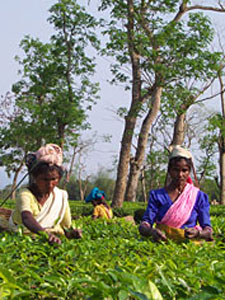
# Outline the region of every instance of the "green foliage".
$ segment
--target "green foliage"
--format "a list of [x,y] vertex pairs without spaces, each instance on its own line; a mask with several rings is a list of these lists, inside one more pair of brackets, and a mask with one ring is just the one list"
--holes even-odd
[[[104,169],[100,169],[95,175],[91,176],[87,183],[86,184],[84,179],[83,181],[84,185],[88,186],[86,188],[85,197],[89,194],[92,189],[97,186],[99,189],[104,190],[104,191],[106,195],[106,199],[111,202],[111,197],[112,197],[115,180],[111,177],[110,171],[108,171]],[[66,191],[67,189],[69,195],[69,199],[74,200],[80,200],[80,196],[79,185],[77,178],[76,180],[76,175],[72,175],[74,176],[71,176],[69,181],[66,185]]]
[[9,174],[18,167],[18,163],[22,163],[27,152],[35,150],[43,144],[49,142],[58,144],[66,148],[72,142],[74,143],[82,129],[86,129],[89,125],[87,121],[87,112],[95,102],[99,88],[98,83],[91,82],[90,77],[94,75],[95,67],[94,57],[87,55],[87,47],[98,48],[99,42],[96,36],[96,31],[97,21],[73,0],[62,0],[53,5],[50,10],[51,15],[48,21],[53,25],[55,30],[48,43],[44,43],[37,39],[27,36],[21,41],[20,46],[24,53],[23,58],[15,57],[21,67],[20,73],[21,79],[13,85],[10,105],[16,107],[13,112],[7,123],[3,121],[0,141],[1,159]]
[[86,194],[87,195],[90,193],[91,189],[95,187],[99,187],[99,189],[104,191],[106,195],[106,199],[109,201],[113,200],[112,199],[113,192],[115,181],[112,177],[111,172],[103,168],[104,169],[100,169],[96,174],[97,175],[92,176],[91,181],[90,179],[91,184],[88,188]]
[[[5,98],[1,98],[2,115],[0,131],[0,155],[1,165],[5,167],[5,170],[8,176],[20,170],[23,165],[24,158],[28,151],[33,151],[37,143],[34,132],[32,132],[32,128],[28,125],[22,116],[21,117],[22,112],[19,107],[15,107],[14,99],[12,99],[12,95],[8,94]],[[14,107],[10,107],[13,105]]]
[[203,183],[202,182],[201,189],[209,196],[209,200],[211,201],[215,200],[219,201],[220,197],[220,190],[215,180],[216,179],[208,179],[206,178]]
[[199,138],[199,143],[201,151],[201,153],[198,159],[201,163],[198,169],[200,173],[205,171],[205,178],[213,178],[217,177],[216,168],[215,162],[214,162],[213,158],[217,155],[218,151],[218,138],[219,134],[217,125],[216,121],[214,124],[215,116],[214,116],[210,118],[205,126],[205,130],[206,134],[202,137]]
[[[221,54],[217,52],[213,53],[209,51],[208,47],[213,38],[213,31],[210,19],[202,13],[189,13],[186,19],[175,22],[171,19],[172,13],[178,10],[178,5],[177,1],[162,1],[156,1],[146,4],[142,1],[134,1],[134,12],[131,17],[128,13],[128,5],[121,1],[103,1],[100,9],[104,10],[109,7],[111,13],[109,22],[105,24],[103,33],[108,35],[110,39],[107,43],[103,53],[117,58],[118,63],[112,66],[112,74],[115,75],[111,83],[122,82],[127,82],[132,79],[123,70],[120,66],[127,66],[130,61],[130,53],[131,49],[141,58],[140,63],[140,67],[144,74],[148,74],[149,78],[153,78],[157,75],[162,84],[165,88],[173,82],[181,82],[186,78],[193,78],[203,82],[208,78],[215,76],[218,69],[221,58]],[[131,36],[127,30],[129,20],[133,26]],[[148,80],[143,80],[142,85],[142,89],[147,88],[149,84]]]
[[66,184],[65,189],[67,190],[69,197],[70,200],[80,200],[80,196],[79,185],[75,177],[76,176],[71,176],[69,182]]
[[83,202],[79,201],[70,201],[70,203],[71,213],[74,219],[81,218],[79,217],[86,216],[91,216],[93,212],[93,207],[91,203],[87,204]]
[[97,24],[94,18],[90,15],[74,1],[60,1],[50,8],[51,17],[47,20],[54,26],[55,32],[50,38],[50,42],[45,44],[38,40],[26,36],[20,44],[25,53],[26,57],[19,61],[23,68],[23,79],[13,86],[13,90],[17,95],[17,103],[21,108],[26,116],[27,124],[31,123],[36,126],[36,134],[41,140],[54,142],[58,144],[64,143],[72,137],[77,139],[77,133],[81,127],[85,129],[86,110],[91,108],[91,105],[97,97],[98,88],[98,84],[92,83],[88,77],[94,74],[95,65],[93,57],[89,57],[86,53],[86,49],[90,44],[95,47],[98,47],[98,41],[94,31]]
[[[146,299],[222,299],[225,292],[224,269],[224,260],[225,256],[224,239],[218,236],[214,244],[206,243],[200,246],[189,242],[177,244],[171,241],[167,243],[153,243],[147,239],[141,238],[138,232],[138,228],[118,218],[109,221],[101,220],[93,220],[89,217],[84,217],[73,221],[73,225],[83,229],[83,239],[67,241],[64,237],[60,246],[48,244],[45,235],[38,236],[34,239],[28,236],[21,235],[21,230],[18,234],[1,233],[0,240],[1,261],[0,266],[0,291],[2,300],[13,299],[19,300],[28,299],[115,299],[121,300]],[[223,217],[212,217],[215,233],[224,235],[225,230]]]
[[[152,189],[156,189],[161,187],[164,185],[166,174],[166,166],[168,162],[168,154],[165,150],[161,150],[156,146],[155,145],[147,155],[145,170],[146,191],[147,190],[148,191]],[[154,136],[151,136],[152,139],[154,139]]]

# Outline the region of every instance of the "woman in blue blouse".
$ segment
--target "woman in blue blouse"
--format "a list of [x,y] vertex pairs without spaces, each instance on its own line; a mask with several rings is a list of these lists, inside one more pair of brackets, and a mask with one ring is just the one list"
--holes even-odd
[[170,182],[163,188],[151,191],[147,208],[144,214],[142,222],[139,228],[140,233],[144,236],[152,236],[156,241],[161,240],[165,241],[169,238],[179,239],[197,239],[212,240],[212,231],[209,210],[210,207],[207,195],[192,184],[190,174],[193,169],[193,165],[191,153],[187,150],[179,146],[174,146],[170,155],[168,167],[168,174],[170,178]]

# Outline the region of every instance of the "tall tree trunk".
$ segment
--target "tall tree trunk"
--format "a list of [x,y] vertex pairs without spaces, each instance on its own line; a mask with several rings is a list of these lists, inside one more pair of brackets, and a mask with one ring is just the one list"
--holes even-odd
[[121,207],[124,199],[125,189],[126,191],[127,177],[130,158],[130,154],[132,141],[134,129],[136,124],[136,117],[130,117],[129,114],[126,118],[125,123],[125,127],[122,140],[121,145],[120,157],[117,172],[117,177],[114,191],[112,203],[112,207]]
[[57,125],[58,129],[57,127],[58,135],[59,145],[63,151],[65,140],[65,129],[66,125],[63,123],[62,122],[59,118],[57,121],[58,124]]
[[223,139],[223,145],[220,149],[220,160],[219,158],[220,164],[220,204],[225,205],[225,139]]
[[220,164],[220,203],[223,205],[225,205],[225,134],[224,130],[225,126],[225,108],[224,89],[224,84],[222,78],[221,72],[219,72],[219,78],[221,94],[220,93],[221,98],[221,102],[222,118],[222,123],[220,135],[221,136],[219,146],[220,144],[219,154],[220,152],[220,160],[219,158]]
[[147,201],[146,189],[145,180],[145,171],[144,167],[141,171],[141,182],[142,192],[142,196],[144,200],[144,203],[148,202]]
[[185,133],[185,123],[186,113],[180,113],[182,114],[177,114],[176,120],[174,125],[173,138],[171,144],[172,145],[182,145],[184,141]]
[[134,13],[133,0],[128,0],[128,17],[127,32],[128,40],[129,54],[131,59],[132,67],[132,100],[130,108],[128,113],[125,119],[125,126],[122,139],[121,146],[119,162],[117,170],[117,177],[113,196],[112,203],[112,207],[121,207],[124,200],[124,196],[126,188],[128,171],[129,165],[132,140],[137,119],[137,115],[141,105],[140,101],[141,97],[141,81],[140,62],[140,58],[135,48],[134,37],[134,26],[133,22],[134,18]]
[[82,180],[80,179],[78,179],[79,187],[80,195],[80,199],[83,203],[84,199],[84,193],[82,184]]
[[[170,145],[182,145],[184,141],[185,135],[185,127],[186,111],[184,112],[179,114],[178,112],[177,115],[176,120],[174,124],[173,137]],[[165,186],[168,185],[169,181],[169,177],[168,172],[167,172],[165,180]]]
[[136,199],[136,195],[138,184],[138,182],[145,155],[145,152],[148,140],[149,131],[152,124],[154,120],[155,120],[160,108],[161,95],[162,91],[162,87],[157,87],[153,93],[152,98],[152,106],[142,124],[142,125],[138,140],[138,144],[136,152],[135,158],[131,164],[129,178],[127,186],[125,200],[128,201],[134,202]]
[[64,179],[63,186],[62,186],[64,190],[66,186],[66,185],[69,181],[72,173],[75,160],[76,154],[77,154],[76,150],[77,146],[74,146],[73,151],[72,157],[70,163],[70,167],[69,169],[66,173],[66,175]]

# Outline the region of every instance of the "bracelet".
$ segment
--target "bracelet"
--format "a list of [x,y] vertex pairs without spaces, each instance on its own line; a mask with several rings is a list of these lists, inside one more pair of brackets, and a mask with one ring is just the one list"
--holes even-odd
[[210,231],[208,232],[213,233],[213,229],[211,227],[207,226],[203,229],[207,229],[207,231]]
[[151,227],[151,225],[146,221],[144,221],[140,224],[143,225],[148,225],[146,226]]

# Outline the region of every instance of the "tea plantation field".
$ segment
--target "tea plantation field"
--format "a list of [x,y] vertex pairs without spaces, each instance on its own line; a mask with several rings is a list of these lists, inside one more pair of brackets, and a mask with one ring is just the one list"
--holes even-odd
[[[72,221],[75,226],[82,228],[83,232],[83,239],[69,241],[63,238],[63,242],[60,246],[48,244],[44,235],[36,237],[35,241],[30,236],[25,236],[20,232],[16,234],[0,233],[0,299],[44,299],[48,300],[83,299],[99,300],[104,299],[116,299],[120,300],[135,299],[145,300],[150,299],[158,300],[163,299],[197,299],[215,299],[220,300],[225,298],[225,240],[224,236],[225,228],[224,217],[225,207],[212,207],[212,221],[216,238],[215,243],[204,243],[200,246],[188,241],[181,244],[177,244],[171,241],[167,243],[154,243],[150,240],[142,238],[138,232],[138,225],[133,225],[120,218],[116,218],[110,221],[98,220],[93,221],[88,215]],[[75,208],[73,203],[72,208],[73,213]]]

